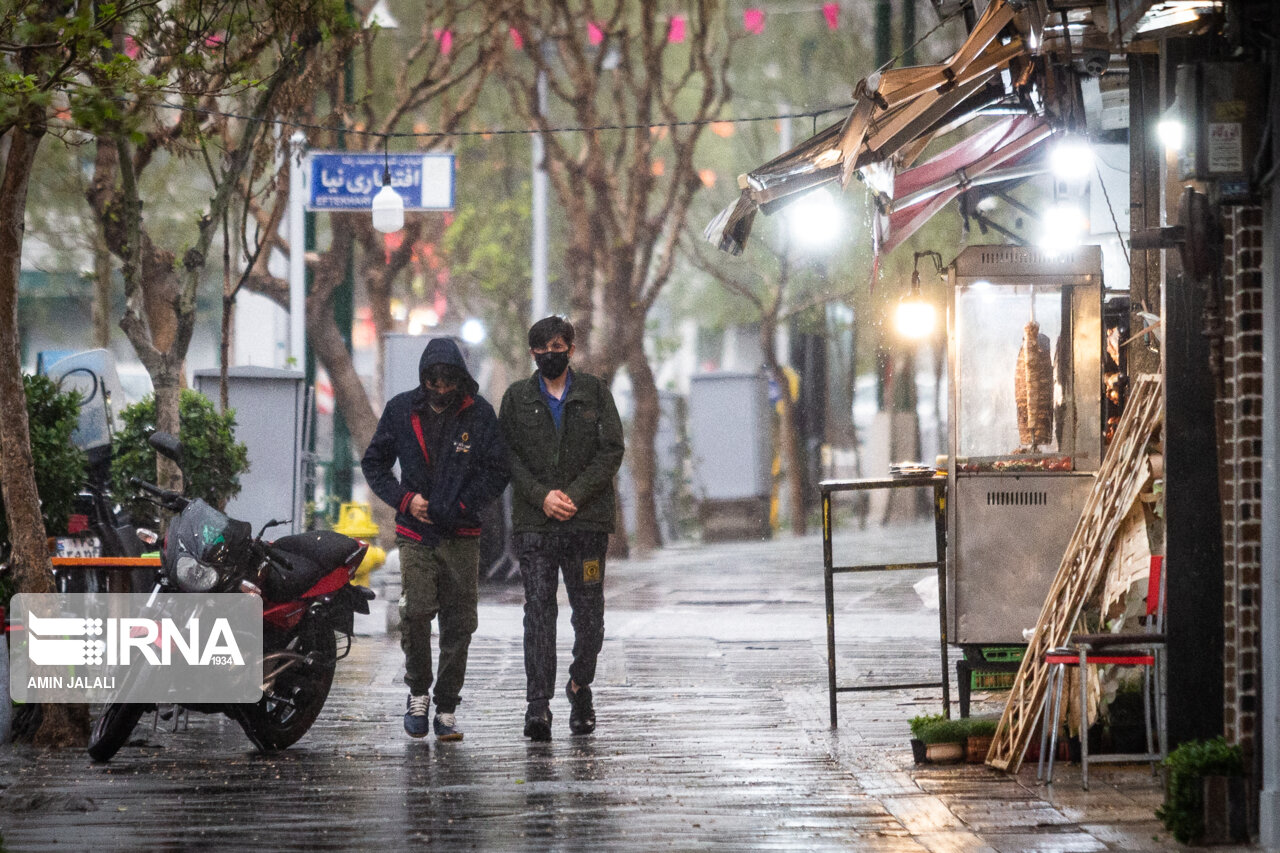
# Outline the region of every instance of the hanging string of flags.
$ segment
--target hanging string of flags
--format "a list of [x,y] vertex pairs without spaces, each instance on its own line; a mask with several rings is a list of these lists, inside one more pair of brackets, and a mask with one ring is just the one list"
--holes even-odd
[[[766,26],[766,12],[763,8],[753,7],[742,10],[742,23],[744,31],[753,35],[763,34]],[[679,13],[668,18],[667,41],[673,44],[684,43],[687,33],[687,17]],[[834,31],[840,28],[840,2],[829,2],[816,7],[787,11],[811,11],[816,8],[820,10],[828,29]],[[435,29],[432,34],[440,46],[441,53],[446,55],[451,51],[453,43],[453,32],[447,29]],[[591,45],[597,46],[605,40],[605,31],[598,22],[589,21],[586,26],[588,40]],[[523,38],[517,29],[511,27],[508,34],[515,49],[520,50],[524,48]]]

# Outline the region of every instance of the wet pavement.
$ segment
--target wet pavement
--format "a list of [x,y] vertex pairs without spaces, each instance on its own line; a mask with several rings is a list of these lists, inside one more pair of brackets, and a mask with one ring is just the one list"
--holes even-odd
[[[840,695],[840,728],[829,728],[820,537],[763,542],[674,546],[647,560],[615,561],[607,568],[606,640],[594,688],[600,727],[592,737],[569,735],[567,700],[557,697],[552,742],[534,745],[521,736],[524,689],[519,588],[485,589],[458,720],[467,735],[461,744],[409,739],[403,734],[403,662],[395,636],[360,636],[349,658],[341,662],[330,701],[311,732],[290,750],[269,756],[255,754],[237,726],[223,717],[193,715],[186,731],[152,730],[149,715],[110,765],[94,766],[82,752],[0,747],[0,850],[360,850],[431,847],[449,850],[660,850],[1053,851],[1180,850],[1153,815],[1162,791],[1146,765],[1095,767],[1092,792],[1082,792],[1074,765],[1060,765],[1053,787],[1036,785],[1033,762],[1015,778],[980,765],[913,765],[907,720],[941,708],[939,689]],[[925,682],[938,677],[937,619],[911,588],[924,571],[838,576],[836,583],[839,677]],[[837,562],[903,562],[930,558],[931,523],[842,533],[837,540]],[[566,678],[571,633],[562,592],[560,618],[560,680]],[[976,694],[974,713],[999,713],[999,693]]]

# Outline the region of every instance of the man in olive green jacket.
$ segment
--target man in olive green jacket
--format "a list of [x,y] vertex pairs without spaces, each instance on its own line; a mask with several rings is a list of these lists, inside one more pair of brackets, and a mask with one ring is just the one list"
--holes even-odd
[[598,655],[603,643],[603,585],[608,535],[613,532],[616,507],[613,481],[624,454],[622,426],[611,392],[603,379],[568,369],[574,349],[574,328],[568,321],[553,315],[535,323],[529,333],[530,350],[538,369],[530,378],[514,382],[503,397],[499,418],[509,450],[513,490],[513,531],[525,592],[524,643],[527,695],[524,735],[541,742],[551,738],[550,702],[555,690],[558,575],[563,572],[575,636],[567,693],[570,705],[570,730],[575,734],[591,734],[596,724],[591,688]]

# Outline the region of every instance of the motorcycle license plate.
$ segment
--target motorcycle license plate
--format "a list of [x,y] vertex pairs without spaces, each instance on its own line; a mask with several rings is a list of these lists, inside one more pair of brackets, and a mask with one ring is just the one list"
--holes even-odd
[[96,558],[102,556],[101,540],[97,537],[57,537],[56,542],[56,556],[67,558]]

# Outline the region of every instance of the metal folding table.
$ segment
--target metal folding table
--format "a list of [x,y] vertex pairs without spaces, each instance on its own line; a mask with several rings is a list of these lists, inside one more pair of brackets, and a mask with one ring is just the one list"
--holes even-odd
[[[947,479],[941,476],[921,475],[903,477],[824,481],[820,483],[822,502],[824,572],[828,656],[827,654],[831,727],[837,727],[837,693],[860,692],[941,687],[943,695],[943,714],[950,717],[950,686],[948,659],[946,567],[946,509]],[[838,686],[836,674],[834,603],[834,578],[835,574],[928,569],[936,569],[939,590],[939,614],[941,682],[881,684]],[[933,490],[936,560],[902,564],[867,564],[835,566],[833,560],[831,496],[837,492],[929,487]]]

